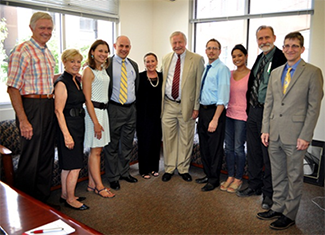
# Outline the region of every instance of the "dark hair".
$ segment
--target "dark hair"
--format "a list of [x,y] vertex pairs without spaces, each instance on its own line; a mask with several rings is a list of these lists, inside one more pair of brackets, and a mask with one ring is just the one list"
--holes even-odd
[[246,56],[247,55],[247,51],[245,47],[243,45],[239,44],[235,45],[236,46],[232,49],[231,54],[232,55],[234,50],[239,50]]
[[300,32],[292,32],[286,35],[284,40],[289,39],[298,39],[300,43],[300,46],[303,47],[304,45],[304,38],[301,34]]
[[145,60],[146,57],[151,55],[155,57],[156,61],[158,61],[157,57],[154,53],[150,52],[146,54],[145,54],[143,58]]
[[261,30],[264,29],[268,29],[267,28],[271,30],[272,34],[273,35],[274,35],[274,31],[272,27],[270,26],[263,25],[259,27],[256,31],[256,35],[257,37],[257,33]]
[[218,44],[219,48],[220,51],[221,49],[221,45],[219,41],[213,38],[211,39],[206,43],[206,48],[209,42],[216,42]]
[[[87,60],[88,66],[92,68],[93,69],[97,68],[96,67],[96,64],[94,58],[92,58],[92,54],[91,53],[96,50],[96,48],[100,45],[106,45],[108,47],[108,51],[110,54],[110,48],[107,42],[103,40],[99,39],[100,40],[96,40],[91,46],[88,53],[88,57]],[[107,59],[104,65],[104,66],[106,69],[109,65],[109,59]]]

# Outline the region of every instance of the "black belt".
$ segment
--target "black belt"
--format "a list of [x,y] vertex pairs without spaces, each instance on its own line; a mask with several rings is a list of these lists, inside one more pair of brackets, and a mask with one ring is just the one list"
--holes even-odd
[[209,105],[204,105],[200,104],[200,107],[204,109],[216,109],[217,106],[215,104]]
[[181,103],[181,100],[177,100],[171,99],[166,95],[164,96],[169,100],[177,103]]
[[107,109],[108,107],[108,103],[104,104],[106,103],[96,102],[97,101],[92,101],[94,108],[103,109]]
[[85,116],[85,110],[82,108],[72,108],[70,109],[64,109],[63,113],[64,113],[65,116],[76,117],[80,116],[83,117]]
[[135,105],[135,101],[131,103],[126,104],[122,104],[114,101],[112,100],[110,100],[110,103],[115,105],[125,107],[129,107],[133,105],[134,103]]

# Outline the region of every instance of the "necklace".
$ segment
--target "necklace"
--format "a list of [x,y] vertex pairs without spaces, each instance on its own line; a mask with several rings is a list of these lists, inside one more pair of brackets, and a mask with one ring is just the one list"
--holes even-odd
[[157,87],[159,83],[159,77],[157,74],[157,81],[156,85],[153,84],[151,80],[148,76],[148,75],[147,73],[147,77],[152,87]]

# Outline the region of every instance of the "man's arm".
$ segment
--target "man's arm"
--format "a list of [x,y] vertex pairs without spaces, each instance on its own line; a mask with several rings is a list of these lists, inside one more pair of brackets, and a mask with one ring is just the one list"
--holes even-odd
[[217,105],[217,107],[214,115],[212,120],[210,122],[208,128],[208,132],[212,132],[216,131],[218,125],[218,121],[220,116],[224,109],[225,108],[224,105]]
[[204,69],[204,59],[201,55],[200,58],[199,57],[198,62],[196,74],[196,93],[195,100],[194,109],[192,113],[192,119],[196,119],[198,117],[199,111],[198,112],[200,103],[199,102],[200,96],[201,80]]
[[29,140],[32,138],[33,134],[33,128],[28,119],[25,112],[23,107],[22,100],[19,90],[15,88],[9,86],[7,90],[8,93],[10,97],[12,105],[18,118],[20,125],[19,129],[20,127],[21,136],[22,136]]

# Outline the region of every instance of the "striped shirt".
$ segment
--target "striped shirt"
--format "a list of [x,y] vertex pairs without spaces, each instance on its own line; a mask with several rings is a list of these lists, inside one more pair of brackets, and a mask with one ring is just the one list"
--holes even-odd
[[34,94],[52,94],[53,90],[55,59],[50,51],[47,46],[41,47],[32,37],[30,40],[22,43],[14,48],[10,54],[8,70],[8,75],[7,86],[13,87],[19,90],[21,95]]

